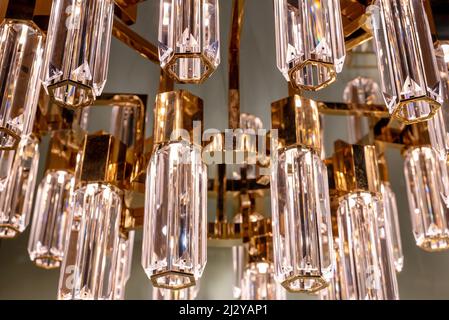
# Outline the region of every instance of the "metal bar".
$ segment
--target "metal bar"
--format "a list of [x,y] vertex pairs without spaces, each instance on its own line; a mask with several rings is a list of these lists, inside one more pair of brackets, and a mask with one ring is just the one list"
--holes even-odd
[[160,93],[169,92],[174,90],[174,81],[161,67],[160,75],[159,88],[158,92]]
[[382,118],[389,118],[390,115],[385,105],[365,105],[355,104],[357,105],[343,103],[323,102],[319,104],[319,110],[320,114],[324,114],[340,116],[349,116],[351,115],[356,116],[360,116]]
[[245,0],[233,0],[231,31],[229,47],[229,95],[228,99],[229,107],[229,128],[234,129],[238,128],[240,123],[240,103],[239,80],[240,52],[241,35],[243,24]]
[[145,39],[126,25],[126,24],[116,17],[114,17],[113,31],[113,35],[119,40],[131,48],[140,53],[141,56],[159,65],[158,49],[156,45]]

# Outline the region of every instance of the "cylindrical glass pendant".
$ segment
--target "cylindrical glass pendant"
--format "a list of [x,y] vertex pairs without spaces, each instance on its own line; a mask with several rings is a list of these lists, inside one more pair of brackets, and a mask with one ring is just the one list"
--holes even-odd
[[[207,259],[207,168],[202,159],[202,147],[193,141],[195,120],[202,121],[203,113],[203,107],[201,99],[185,91],[174,91],[159,94],[156,99],[154,129],[154,150],[147,169],[145,198],[145,215],[143,233],[142,266],[155,287],[170,289],[181,289],[193,286],[202,275]],[[179,133],[179,137],[175,133]]]
[[274,258],[277,280],[281,282],[287,290],[295,292],[315,292],[328,285],[333,273],[332,254],[332,235],[329,206],[329,196],[327,184],[327,170],[321,159],[313,152],[305,148],[293,147],[285,150],[283,149],[274,155],[275,160],[272,164],[272,182],[271,180],[274,251]]
[[387,214],[386,203],[385,204],[386,199],[382,198],[382,207],[377,218],[379,236],[380,240],[380,245],[381,251],[379,256],[382,270],[380,280],[383,291],[384,300],[399,300],[399,294],[396,273],[396,269],[393,251],[393,245],[390,221]]
[[440,92],[441,80],[438,72],[429,24],[422,0],[377,0],[370,10],[372,16],[371,23],[375,40],[375,44],[381,81],[381,87],[388,109],[393,116],[406,123],[418,122],[431,118],[440,107],[442,102]]
[[199,290],[199,283],[197,285],[187,288],[176,290],[161,288],[154,287],[152,293],[152,300],[168,300],[172,301],[178,300],[182,301],[183,300],[196,300]]
[[349,104],[365,104],[369,105],[374,104],[383,104],[380,87],[373,79],[364,77],[358,77],[348,82],[344,90],[343,97],[344,101]]
[[448,188],[449,180],[446,161],[440,160],[437,153],[432,147],[412,147],[405,152],[404,170],[407,187],[407,192],[414,236],[416,241],[417,246],[427,251],[437,251],[444,250],[449,248],[449,222],[448,217],[449,211],[447,203],[448,201]]
[[[362,77],[358,77],[348,82],[343,93],[343,98],[344,102],[350,105],[355,109],[359,108],[359,105],[384,105],[379,85],[371,78]],[[356,143],[369,133],[369,120],[367,117],[357,116],[347,116],[347,127],[348,137],[347,141],[350,143]]]
[[159,35],[159,55],[161,63],[161,67],[165,69],[169,75],[179,82],[186,83],[201,83],[211,75],[216,69],[220,63],[220,41],[219,18],[219,0],[160,0]]
[[437,44],[435,48],[437,64],[441,79],[441,88],[442,106],[436,113],[434,117],[427,122],[431,146],[438,152],[442,160],[447,159],[449,152],[449,77],[448,62],[445,60],[449,58],[445,56],[444,47],[442,44]]
[[[341,287],[344,285],[341,281],[341,273],[344,272],[342,267],[340,258],[339,253],[339,244],[338,237],[334,232],[334,242],[335,258],[334,267],[335,265],[334,276],[330,282],[329,286],[322,290],[318,293],[320,300],[346,300],[355,299],[354,287],[351,286],[344,288]],[[348,294],[350,296],[344,296]]]
[[72,299],[77,300],[112,300],[115,296],[117,270],[119,266],[120,248],[120,221],[122,209],[122,198],[121,191],[115,187],[103,184],[92,183],[75,191],[72,217],[70,222],[71,232],[68,238],[65,253],[66,257],[61,271],[58,298],[66,300]]
[[206,263],[206,208],[207,186],[207,169],[201,158],[201,148],[184,141],[167,144],[159,148],[153,155],[148,168],[145,214],[142,264],[148,276],[152,281],[154,286],[169,289],[180,289],[194,285],[196,280],[201,277]]
[[393,191],[389,182],[384,181],[381,185],[381,191],[384,209],[384,214],[387,221],[388,228],[387,231],[389,232],[391,243],[389,250],[393,260],[396,272],[401,272],[403,267],[404,259],[402,248],[400,229],[398,213],[396,197],[394,191]]
[[39,74],[42,62],[43,40],[44,36],[42,31],[31,21],[13,20],[6,19],[0,26],[0,129],[0,149],[15,149],[23,135],[27,135],[31,133],[35,113],[40,91],[39,78]]
[[393,257],[391,253],[392,244],[389,229],[388,219],[386,217],[381,195],[381,183],[377,158],[376,147],[368,145],[351,145],[338,140],[335,144],[335,152],[332,163],[332,170],[333,176],[329,183],[333,182],[336,194],[340,196],[335,207],[336,225],[334,232],[337,244],[338,283],[339,295],[341,299],[372,300],[398,299],[397,281]]
[[[242,290],[242,282],[243,276],[245,269],[249,262],[248,244],[242,244],[232,247],[233,266],[234,279],[233,294],[234,298],[239,299],[241,298]],[[255,222],[260,221],[264,219],[264,216],[256,212],[254,212],[249,215],[249,222]],[[243,222],[243,218],[241,213],[237,213],[232,221],[237,224],[241,224]]]
[[377,217],[381,214],[382,206],[382,202],[375,196],[368,192],[349,194],[340,200],[339,207],[337,214],[339,242],[339,258],[341,262],[342,271],[340,280],[342,284],[341,289],[349,291],[340,295],[357,300],[381,300],[385,299],[382,283],[381,247]]
[[43,68],[41,77],[43,84],[53,101],[60,105],[71,108],[78,108],[88,106],[102,93],[107,77],[114,10],[114,0],[55,0],[53,3],[47,36]]
[[124,300],[125,296],[126,283],[129,279],[131,274],[132,260],[135,232],[131,230],[126,237],[121,236],[119,242],[119,251],[116,270],[115,281],[114,296],[113,300]]
[[335,81],[337,73],[342,71],[346,55],[340,5],[339,0],[274,0],[275,23],[277,56],[277,66],[287,80],[293,85],[302,89],[315,91],[323,88]]
[[272,141],[272,148],[271,181],[274,259],[276,278],[288,290],[294,292],[315,292],[327,286],[333,274],[333,248],[327,170],[319,155],[321,154],[320,128],[318,106],[316,102],[302,98],[297,95],[272,104],[272,127],[278,131],[278,141]]
[[0,238],[12,238],[23,232],[28,225],[30,219],[35,188],[37,177],[36,178],[39,161],[39,140],[32,136],[29,136],[22,139],[18,147],[11,170],[8,176],[6,187],[0,191]]
[[66,171],[49,171],[40,184],[36,195],[36,199],[31,230],[28,246],[28,250],[31,259],[37,266],[48,269],[59,267],[64,255],[65,239],[69,230],[70,204],[73,194],[74,182],[74,178],[73,174]]
[[286,300],[286,290],[275,280],[274,271],[274,263],[260,262],[258,263],[250,263],[245,269],[242,280],[242,285],[241,300]]

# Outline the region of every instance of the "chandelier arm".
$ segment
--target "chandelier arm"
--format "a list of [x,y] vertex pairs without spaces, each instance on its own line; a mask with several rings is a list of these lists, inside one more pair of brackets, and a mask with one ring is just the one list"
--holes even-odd
[[115,37],[122,42],[139,53],[143,57],[147,59],[156,64],[159,64],[159,58],[157,46],[152,43],[144,38],[134,31],[118,18],[114,16],[113,32],[112,32]]
[[229,128],[234,129],[239,128],[240,120],[240,103],[239,80],[240,52],[241,36],[244,19],[245,7],[245,0],[233,0],[232,18],[230,39],[229,46],[229,95],[228,99],[229,105]]

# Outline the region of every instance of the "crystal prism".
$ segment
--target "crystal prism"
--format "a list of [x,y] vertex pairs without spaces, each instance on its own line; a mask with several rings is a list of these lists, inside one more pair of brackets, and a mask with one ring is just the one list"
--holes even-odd
[[220,63],[220,41],[219,18],[219,0],[160,0],[159,35],[159,55],[162,67],[175,79],[179,82],[186,83],[198,83],[202,82],[211,75]]
[[271,184],[274,252],[274,259],[276,278],[287,290],[295,292],[315,292],[327,286],[333,275],[333,248],[327,176],[327,170],[321,159],[313,152],[306,148],[294,146],[286,150],[281,149],[273,156]]
[[39,74],[42,63],[42,55],[44,39],[44,33],[32,22],[23,20],[10,20],[6,19],[0,25],[0,128],[0,149],[16,149],[22,135],[29,135],[31,132],[40,91]]
[[277,56],[277,66],[287,80],[297,87],[306,90],[320,90],[336,80],[336,73],[341,73],[344,63],[346,54],[341,16],[340,4],[339,0],[274,0],[275,24]]
[[43,84],[53,101],[60,105],[70,108],[78,108],[90,105],[102,92],[107,78],[114,9],[114,2],[110,0],[99,0],[95,1],[85,0],[55,0],[52,7],[44,56],[44,63],[41,76]]
[[338,258],[340,262],[340,268],[339,272],[340,282],[340,294],[343,299],[368,300],[382,300],[387,299],[385,292],[384,279],[385,279],[382,255],[388,253],[383,250],[378,219],[382,214],[383,207],[382,203],[377,196],[367,192],[359,192],[346,195],[340,201],[337,213],[338,233]]
[[391,240],[391,244],[389,248],[390,253],[393,258],[394,265],[397,272],[401,272],[403,267],[404,259],[402,248],[400,229],[396,197],[391,187],[390,183],[384,181],[381,185],[381,190],[383,202],[385,219],[387,220],[388,226],[388,230],[386,230],[389,234]]
[[444,250],[449,248],[448,194],[448,187],[449,179],[446,161],[442,161],[438,156],[437,152],[433,148],[432,147],[414,147],[407,150],[405,154],[404,168],[410,212],[415,240],[418,247],[430,252]]
[[156,287],[171,289],[180,289],[195,285],[195,281],[200,278],[206,265],[207,243],[206,217],[207,177],[207,169],[201,158],[201,148],[184,141],[162,145],[155,152],[151,158],[147,173],[147,181],[144,230],[142,261],[143,268]]
[[15,155],[11,170],[7,178],[6,187],[0,193],[0,238],[12,238],[23,232],[29,223],[32,208],[34,192],[37,179],[37,172],[39,161],[39,141],[31,136],[22,138]]
[[[118,269],[123,267],[119,259],[123,252],[120,247],[120,221],[122,209],[122,198],[121,191],[113,186],[91,183],[75,191],[72,206],[73,210],[70,223],[70,232],[66,241],[65,258],[61,269],[58,295],[58,299],[69,300],[109,300],[114,299],[117,292],[117,274],[121,274]],[[128,270],[124,270],[125,278],[119,279],[125,282]],[[122,281],[119,285],[123,285]]]
[[119,242],[119,251],[116,270],[115,279],[114,296],[113,300],[124,300],[125,296],[126,283],[129,279],[131,274],[132,260],[135,232],[130,230],[126,238],[121,235]]
[[241,297],[242,300],[286,300],[286,290],[275,280],[274,271],[274,263],[260,262],[258,263],[250,263],[244,272],[241,286],[242,290]]
[[28,250],[31,259],[37,266],[48,269],[59,267],[64,255],[64,249],[66,237],[69,230],[70,204],[73,195],[74,181],[73,174],[66,171],[49,171],[40,184],[37,191],[31,230],[28,246]]
[[441,85],[442,106],[436,113],[434,117],[427,122],[431,146],[438,152],[442,160],[447,159],[449,152],[449,77],[448,62],[446,61],[447,57],[445,56],[444,45],[438,44],[435,49],[438,69],[440,73],[442,87]]
[[441,105],[441,96],[440,92],[441,80],[438,72],[429,24],[422,0],[377,0],[368,10],[371,14],[371,25],[374,37],[379,70],[381,77],[381,87],[388,109],[393,116],[406,123],[418,122],[431,118]]

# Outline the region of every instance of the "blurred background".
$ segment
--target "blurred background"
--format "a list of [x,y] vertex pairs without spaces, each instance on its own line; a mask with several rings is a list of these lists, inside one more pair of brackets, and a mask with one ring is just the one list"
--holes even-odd
[[[241,72],[240,76],[241,100],[241,112],[251,113],[261,118],[266,128],[270,128],[271,103],[288,95],[287,83],[276,67],[274,20],[271,0],[246,0],[247,6],[241,46]],[[401,299],[449,299],[449,252],[427,253],[416,247],[411,228],[403,169],[403,161],[399,149],[393,149],[386,152],[392,186],[397,196],[403,247],[405,259],[403,271],[398,275],[398,279]],[[48,271],[36,268],[27,256],[28,231],[13,240],[1,240],[0,245],[0,299],[56,299],[59,270]],[[152,134],[152,107],[159,83],[159,67],[146,60],[113,37],[110,59],[109,77],[104,93],[123,93],[144,94],[148,96],[147,136]],[[220,0],[222,63],[210,79],[200,86],[182,85],[176,86],[190,91],[204,100],[205,128],[226,129],[228,121],[227,94],[227,51],[232,1],[228,0]],[[231,248],[208,247],[208,262],[201,283],[198,299],[233,299],[232,294],[233,275]],[[342,100],[342,94],[347,82],[358,76],[370,77],[378,81],[379,77],[374,54],[367,52],[348,55],[343,73],[339,74],[337,82],[322,91],[307,96],[317,100],[337,102]],[[126,299],[151,299],[151,284],[140,264],[142,234],[139,230],[136,235],[131,276],[126,289]],[[140,5],[138,21],[132,28],[155,44],[157,37],[159,0],[149,0]],[[347,139],[347,126],[345,117],[326,116],[324,121],[325,145],[327,156],[333,153],[333,142],[337,139]],[[45,138],[40,147],[41,159],[39,180],[42,176],[48,142]],[[289,299],[317,299],[314,295],[288,294]],[[269,200],[262,213],[270,215]],[[214,203],[209,203],[209,211],[215,210]],[[100,117],[99,113],[95,113],[95,117]]]

